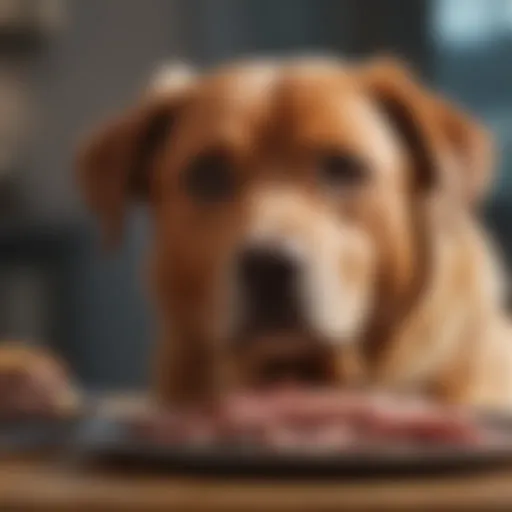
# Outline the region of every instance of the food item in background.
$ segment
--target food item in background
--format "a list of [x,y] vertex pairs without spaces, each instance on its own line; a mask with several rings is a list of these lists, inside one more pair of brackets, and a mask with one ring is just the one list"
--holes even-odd
[[20,343],[4,343],[0,343],[0,419],[6,419],[24,417],[48,417],[72,415],[78,411],[80,404],[79,394],[72,384],[69,373],[65,365],[46,348]]
[[192,445],[217,443],[236,444],[243,443],[278,450],[304,450],[322,453],[342,451],[367,447],[377,448],[386,446],[440,444],[462,446],[474,446],[488,441],[487,435],[472,415],[459,409],[441,406],[417,399],[386,396],[381,394],[333,390],[280,389],[275,391],[240,393],[228,396],[211,412],[158,412],[133,421],[135,435],[157,443],[188,444]]

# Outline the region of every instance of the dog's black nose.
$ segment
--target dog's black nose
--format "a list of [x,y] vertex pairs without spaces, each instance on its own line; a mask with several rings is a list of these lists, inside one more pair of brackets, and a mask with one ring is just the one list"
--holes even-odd
[[241,276],[244,281],[249,287],[257,292],[266,290],[270,288],[281,290],[291,285],[295,277],[297,264],[292,257],[277,249],[257,248],[251,248],[244,251],[241,256],[240,265]]
[[292,256],[282,250],[271,248],[248,248],[240,255],[239,273],[242,289],[246,303],[248,318],[251,327],[264,329],[275,328],[284,328],[294,326],[297,320],[297,305],[298,301],[297,292],[297,278],[299,271],[299,262]]

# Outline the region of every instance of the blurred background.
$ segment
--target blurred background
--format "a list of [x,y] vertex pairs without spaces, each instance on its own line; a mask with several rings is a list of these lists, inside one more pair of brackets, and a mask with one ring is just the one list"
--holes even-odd
[[330,53],[358,57],[389,50],[409,60],[427,80],[484,119],[496,134],[501,157],[495,190],[484,213],[512,265],[512,202],[512,93],[512,0],[29,0],[0,0],[0,338],[28,338],[37,343],[48,343],[67,357],[80,379],[93,388],[137,387],[145,382],[151,339],[151,318],[144,299],[143,281],[139,276],[149,224],[143,212],[133,212],[122,251],[114,255],[102,254],[93,222],[84,210],[74,183],[73,152],[81,134],[110,113],[130,103],[159,63],[174,58],[185,59],[199,66],[209,66],[234,57],[265,54]]

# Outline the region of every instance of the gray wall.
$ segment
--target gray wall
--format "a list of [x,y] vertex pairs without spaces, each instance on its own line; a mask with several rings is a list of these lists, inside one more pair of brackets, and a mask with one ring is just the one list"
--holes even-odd
[[70,166],[76,141],[81,132],[131,100],[157,64],[174,55],[180,55],[184,52],[179,42],[180,24],[173,0],[66,0],[68,23],[63,33],[51,41],[34,64],[33,76],[41,109],[33,152],[33,163],[27,167],[24,190],[28,206],[38,213],[51,214],[76,213],[78,203]]

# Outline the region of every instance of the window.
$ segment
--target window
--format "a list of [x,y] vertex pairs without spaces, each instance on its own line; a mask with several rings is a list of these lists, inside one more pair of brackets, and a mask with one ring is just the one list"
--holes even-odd
[[432,14],[430,33],[433,53],[433,74],[439,88],[485,121],[496,135],[500,157],[499,177],[495,189],[495,197],[509,197],[512,193],[512,60],[512,0],[436,0]]

